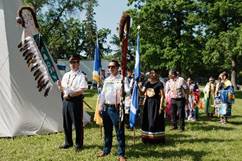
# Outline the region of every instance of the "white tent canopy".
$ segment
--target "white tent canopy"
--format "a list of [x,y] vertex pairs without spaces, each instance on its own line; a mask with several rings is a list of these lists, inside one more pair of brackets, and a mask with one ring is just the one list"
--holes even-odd
[[43,93],[39,93],[32,75],[29,71],[20,53],[18,52],[17,45],[20,41],[22,29],[16,26],[16,13],[19,7],[20,0],[0,0],[0,137],[10,137],[20,135],[29,135],[56,132],[62,130],[62,107],[60,94],[55,86],[50,92],[48,97],[44,97]]

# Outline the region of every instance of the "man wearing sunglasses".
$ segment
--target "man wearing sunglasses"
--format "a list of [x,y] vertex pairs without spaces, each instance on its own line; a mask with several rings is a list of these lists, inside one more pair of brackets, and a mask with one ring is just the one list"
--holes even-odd
[[84,90],[88,88],[88,86],[84,75],[80,70],[80,59],[79,55],[73,55],[69,58],[70,68],[71,69],[69,72],[65,73],[61,81],[57,81],[58,86],[63,95],[63,124],[65,137],[65,141],[63,145],[59,147],[62,149],[66,149],[69,148],[73,146],[72,135],[72,124],[74,124],[76,133],[76,146],[75,144],[76,151],[80,151],[83,146],[83,94]]
[[[124,127],[119,127],[119,107],[121,99],[121,89],[122,83],[121,85],[122,78],[118,71],[119,65],[117,61],[113,60],[109,63],[108,67],[109,71],[112,74],[107,78],[105,79],[102,91],[101,90],[99,106],[99,111],[103,119],[104,129],[104,147],[102,151],[96,156],[101,157],[103,157],[107,155],[111,152],[112,142],[112,136],[113,126],[115,127],[118,143],[118,160],[121,161],[125,161],[125,142]],[[125,92],[127,93],[131,92],[129,90],[127,81],[126,80],[124,84],[125,86]]]

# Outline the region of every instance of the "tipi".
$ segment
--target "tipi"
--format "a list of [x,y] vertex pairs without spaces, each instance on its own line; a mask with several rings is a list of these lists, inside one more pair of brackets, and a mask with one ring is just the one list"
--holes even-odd
[[55,86],[51,91],[48,97],[44,97],[43,94],[37,91],[36,84],[31,73],[29,72],[23,59],[17,48],[17,45],[20,41],[22,29],[16,26],[16,15],[17,11],[20,6],[20,0],[0,0],[0,137],[11,137],[19,135],[28,135],[57,132],[62,130],[62,116],[61,112],[62,110],[61,97]]

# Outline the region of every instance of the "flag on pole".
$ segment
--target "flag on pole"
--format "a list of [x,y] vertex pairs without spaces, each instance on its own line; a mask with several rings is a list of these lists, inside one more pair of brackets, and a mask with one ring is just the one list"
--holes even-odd
[[139,108],[139,101],[137,100],[139,100],[138,96],[139,98],[138,91],[138,80],[140,76],[140,39],[139,34],[138,32],[137,39],[136,54],[135,61],[134,78],[134,86],[131,98],[130,116],[129,118],[130,126],[132,129],[135,125],[137,115],[137,111]]
[[97,125],[103,126],[103,122],[102,118],[99,113],[99,98],[100,100],[99,96],[98,96],[96,104],[96,107],[94,115],[94,121],[95,121]]
[[97,81],[95,82],[100,82],[100,75],[101,63],[100,52],[98,42],[98,38],[97,40],[95,50],[94,56],[93,71],[93,80]]
[[[100,83],[101,79],[100,77],[101,63],[100,52],[98,43],[98,39],[97,38],[96,44],[94,56],[93,69],[93,80],[94,80],[98,83]],[[94,116],[94,120],[96,123],[97,124],[101,126],[102,126],[103,122],[102,124],[102,119],[99,113],[98,106],[99,108],[99,95],[96,103],[96,108]]]

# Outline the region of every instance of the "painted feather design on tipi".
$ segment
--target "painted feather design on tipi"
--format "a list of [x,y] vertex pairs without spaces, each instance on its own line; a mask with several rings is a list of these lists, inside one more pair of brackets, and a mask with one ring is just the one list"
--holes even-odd
[[22,54],[27,66],[34,77],[35,82],[36,80],[38,90],[39,92],[43,92],[43,96],[47,97],[54,83],[58,80],[58,76],[55,64],[45,44],[42,36],[39,32],[38,28],[39,28],[34,10],[30,7],[22,7],[18,12],[17,23],[21,24],[23,28],[22,40],[21,41],[18,45],[19,50]]

